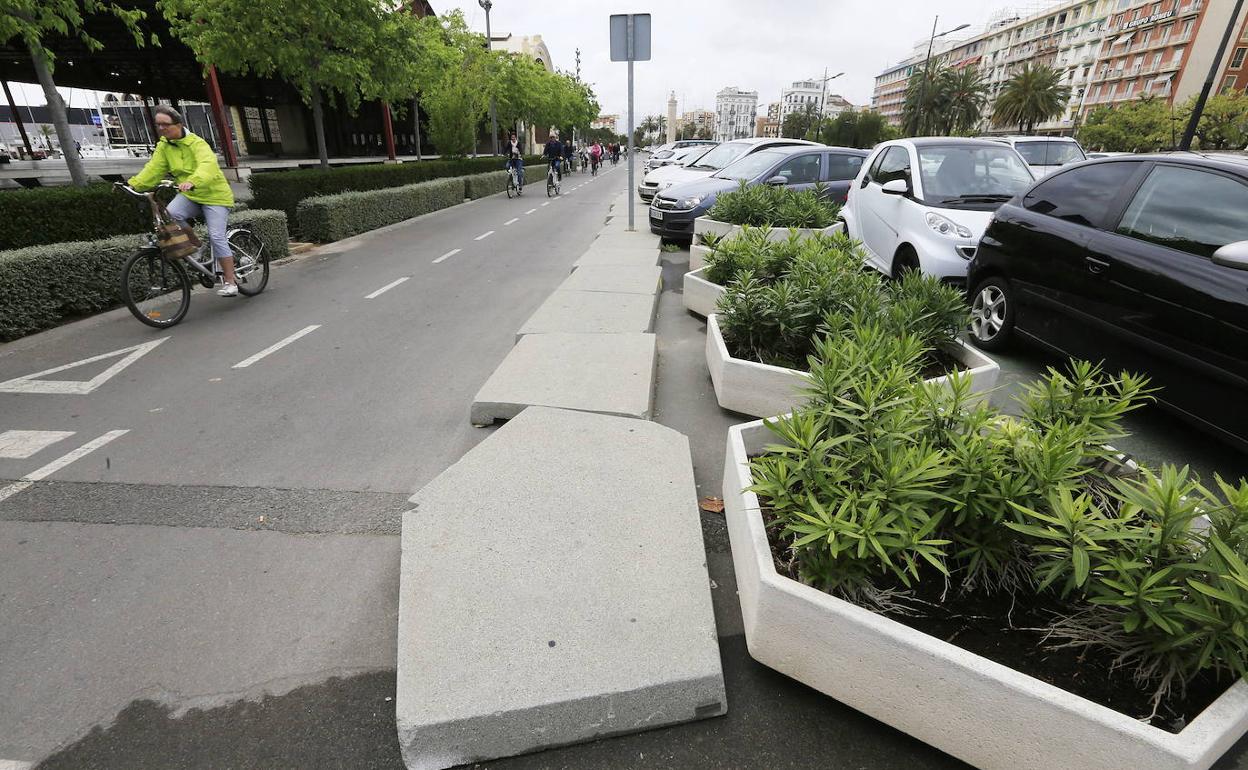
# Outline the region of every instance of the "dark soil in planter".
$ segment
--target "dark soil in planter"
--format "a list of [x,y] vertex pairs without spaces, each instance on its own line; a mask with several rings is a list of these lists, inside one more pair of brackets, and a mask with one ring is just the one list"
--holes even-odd
[[[1111,671],[1112,655],[1101,650],[1047,649],[1042,643],[1048,626],[1056,614],[1072,615],[1070,608],[1051,598],[976,593],[960,594],[956,585],[950,585],[946,594],[945,577],[933,571],[913,592],[915,614],[892,612],[880,613],[907,626],[1136,719],[1143,719],[1151,715],[1153,690],[1139,688],[1125,670]],[[1182,693],[1177,685],[1149,723],[1153,726],[1177,734],[1234,683],[1234,677],[1207,672],[1196,677]],[[790,563],[785,543],[777,541],[771,514],[763,513],[776,572],[793,580],[799,579]]]
[[[938,348],[927,352],[920,361],[920,377],[924,380],[945,376],[953,372],[963,371],[967,368],[963,363],[943,350]],[[725,342],[731,357],[742,360],[793,369],[800,371],[805,371],[804,364],[799,366],[792,366],[782,362],[763,361],[760,357],[751,356],[749,351],[740,349],[737,345]]]

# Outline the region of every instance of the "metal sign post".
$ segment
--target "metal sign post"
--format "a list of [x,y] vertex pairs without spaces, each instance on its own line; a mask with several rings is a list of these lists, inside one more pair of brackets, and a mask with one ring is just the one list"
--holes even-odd
[[633,134],[634,130],[634,61],[648,61],[651,57],[651,14],[616,14],[610,16],[610,52],[612,61],[628,61],[628,110],[626,139],[628,168],[628,230],[634,230],[634,199],[635,191]]

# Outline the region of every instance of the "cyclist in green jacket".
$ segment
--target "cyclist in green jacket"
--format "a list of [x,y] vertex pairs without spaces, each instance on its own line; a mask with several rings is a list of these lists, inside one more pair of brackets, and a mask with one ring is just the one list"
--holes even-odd
[[140,172],[127,181],[137,191],[149,190],[167,176],[173,176],[180,192],[168,206],[169,215],[183,224],[193,216],[206,224],[213,253],[222,269],[224,284],[217,294],[227,297],[237,296],[234,257],[227,241],[228,211],[235,203],[232,191],[218,164],[215,152],[204,139],[188,131],[183,124],[182,116],[171,108],[163,105],[153,108],[155,126],[161,137],[150,160]]

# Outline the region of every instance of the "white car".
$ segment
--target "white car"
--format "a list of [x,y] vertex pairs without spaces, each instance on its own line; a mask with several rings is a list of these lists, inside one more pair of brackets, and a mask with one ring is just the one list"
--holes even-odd
[[650,202],[659,191],[680,183],[701,179],[720,170],[740,158],[757,151],[777,146],[808,145],[818,146],[817,143],[796,139],[756,138],[747,138],[726,142],[714,147],[697,159],[685,166],[667,166],[656,169],[645,175],[638,187],[638,193],[642,200]]
[[1011,145],[1019,153],[1028,164],[1037,178],[1043,177],[1067,164],[1079,162],[1088,159],[1088,155],[1073,137],[1018,136],[994,137],[994,139]]
[[910,268],[959,284],[964,283],[968,264],[997,207],[1031,186],[1036,177],[1015,149],[998,141],[963,138],[935,137],[894,140],[877,145],[854,181],[841,214],[848,234],[864,245],[869,265],[893,278]]
[[711,147],[704,145],[693,145],[687,147],[665,150],[654,154],[647,160],[644,169],[645,173],[670,165],[685,165],[708,151]]

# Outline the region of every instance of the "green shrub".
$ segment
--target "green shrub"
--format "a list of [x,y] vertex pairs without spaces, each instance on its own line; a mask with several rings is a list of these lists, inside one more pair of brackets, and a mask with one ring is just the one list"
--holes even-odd
[[743,181],[737,190],[720,194],[706,216],[712,219],[737,225],[766,226],[784,228],[826,228],[835,222],[841,206],[826,200],[823,185],[817,184],[814,189],[802,190],[764,184],[748,186]]
[[[504,166],[505,160],[499,157],[483,157],[452,160],[435,160],[383,165],[360,165],[329,169],[304,169],[253,174],[249,179],[253,207],[284,210],[292,223],[298,221],[297,212],[299,203],[306,198],[352,191],[366,191],[399,187],[430,180],[496,171]],[[526,165],[541,161],[535,157],[528,157]]]
[[330,242],[462,203],[465,196],[465,184],[462,176],[397,187],[363,192],[349,192],[309,198],[299,203],[298,214],[300,236],[316,242]]
[[[145,235],[123,235],[100,240],[56,243],[0,252],[0,340],[10,340],[57,325],[65,320],[106,310],[123,303],[119,293],[120,273],[126,259],[148,241]],[[230,216],[230,225],[249,224],[265,244],[272,259],[289,254],[285,214],[279,211],[253,210]]]
[[[151,215],[146,202],[113,190],[111,185],[97,184],[83,188],[64,186],[5,191],[0,192],[0,251],[44,244],[102,239],[117,235],[142,233],[151,230]],[[159,193],[167,200],[173,197],[173,191],[166,190]]]
[[825,261],[838,262],[851,259],[862,265],[864,256],[859,244],[841,233],[827,235],[818,234],[806,239],[793,232],[786,239],[776,240],[770,237],[771,228],[745,225],[739,234],[713,241],[712,250],[705,260],[707,280],[724,286],[744,271],[754,278],[769,284],[787,274],[792,264],[798,260],[813,262]]
[[462,177],[465,185],[465,197],[473,200],[506,191],[509,178],[507,171],[493,171],[485,173],[470,175]]

